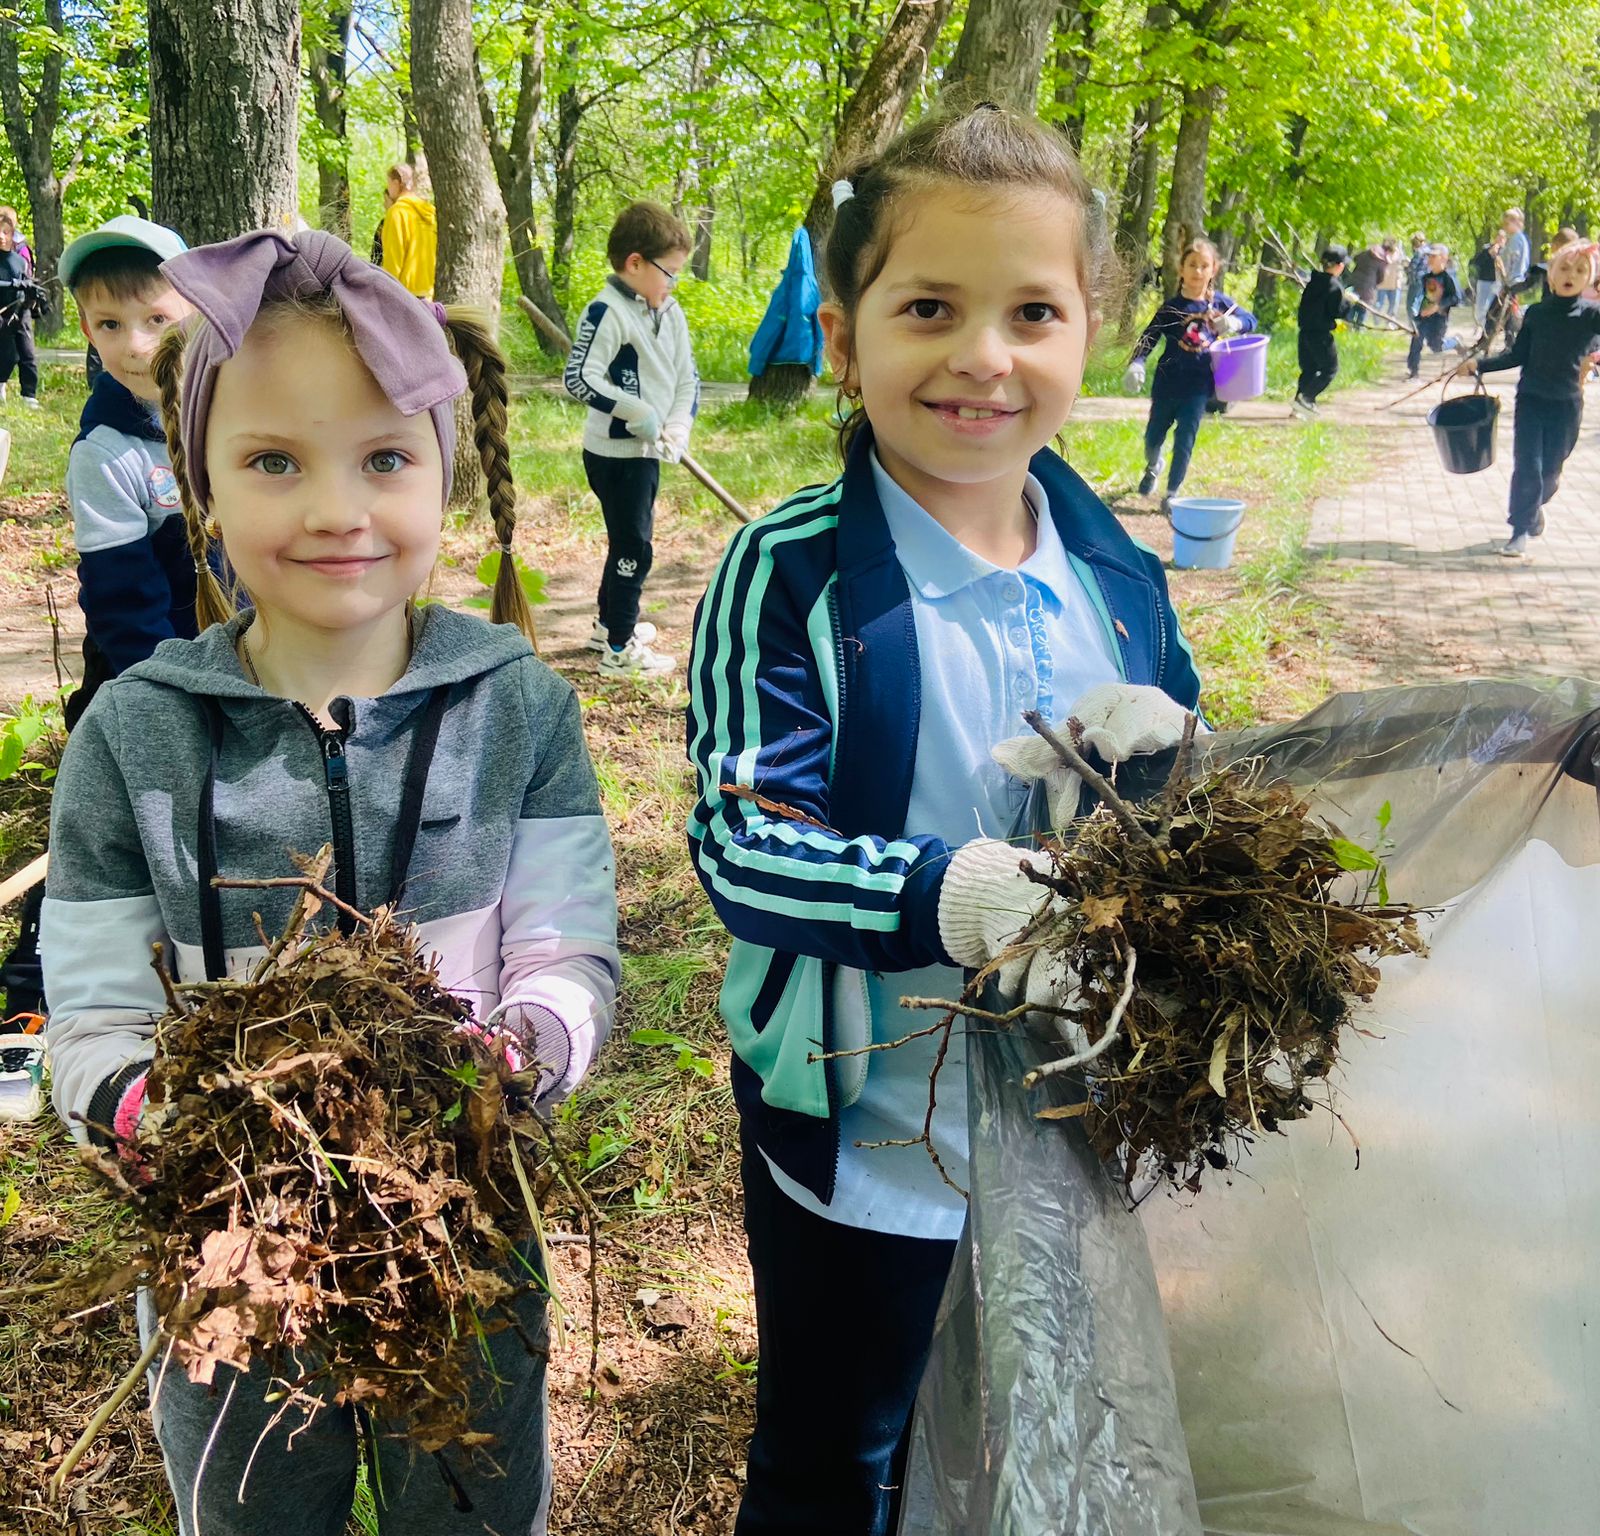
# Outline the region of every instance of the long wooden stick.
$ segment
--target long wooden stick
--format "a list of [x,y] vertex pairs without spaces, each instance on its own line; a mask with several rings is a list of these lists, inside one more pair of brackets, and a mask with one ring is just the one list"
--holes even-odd
[[[734,516],[744,525],[752,521],[751,514],[707,471],[691,456],[686,453],[679,460],[683,468],[695,478]],[[518,296],[517,302],[536,330],[565,356],[571,351],[571,341],[542,310],[525,296]]]
[[158,1327],[152,1333],[139,1358],[119,1383],[111,1396],[94,1415],[49,1482],[49,1493],[52,1500],[58,1499],[65,1481],[105,1425],[137,1387],[163,1342],[163,1335]]
[[49,856],[47,852],[40,855],[19,871],[0,883],[0,910],[20,897],[45,878],[47,870]]

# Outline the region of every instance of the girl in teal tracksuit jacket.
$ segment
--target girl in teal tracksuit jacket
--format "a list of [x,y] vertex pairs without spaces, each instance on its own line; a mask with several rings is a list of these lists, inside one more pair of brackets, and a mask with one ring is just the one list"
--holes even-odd
[[1105,249],[1102,213],[1060,138],[1031,119],[990,107],[922,123],[835,187],[837,221],[827,254],[829,355],[852,413],[843,478],[802,492],[734,537],[696,618],[688,744],[700,787],[688,834],[693,862],[734,943],[722,996],[744,1141],[745,1201],[760,1337],[757,1423],[737,1532],[876,1536],[894,1525],[910,1410],[963,1216],[966,1116],[960,1040],[941,1073],[932,1133],[949,1185],[920,1146],[872,1145],[917,1139],[930,1107],[927,1041],[869,1055],[823,1056],[900,1038],[930,1021],[898,1006],[902,993],[951,996],[1022,927],[1045,894],[1020,869],[1029,855],[1002,840],[1027,804],[1021,710],[1084,719],[1092,742],[1114,759],[1176,742],[1199,685],[1155,555],[1135,544],[1087,486],[1048,446],[1072,406],[1093,326],[1094,287]]

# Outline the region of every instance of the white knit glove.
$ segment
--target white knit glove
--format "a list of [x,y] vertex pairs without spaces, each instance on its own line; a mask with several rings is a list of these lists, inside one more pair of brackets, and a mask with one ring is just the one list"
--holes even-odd
[[669,422],[663,429],[657,444],[657,451],[662,459],[670,463],[677,463],[681,461],[687,449],[689,437],[689,429],[686,424],[679,422]]
[[[1010,947],[1024,929],[1047,910],[1064,911],[1066,902],[1052,890],[1031,880],[1021,870],[1025,864],[1042,873],[1053,868],[1048,855],[991,839],[977,839],[954,852],[942,885],[938,916],[941,938],[950,956],[967,969],[981,969]],[[1057,946],[1041,944],[1025,950],[1002,966],[996,976],[999,992],[1009,1007],[1024,1002],[1038,1006],[1060,1006],[1077,985]]]
[[1182,739],[1188,712],[1157,687],[1108,682],[1088,689],[1068,713],[1082,724],[1084,745],[1093,749],[1111,765],[1141,755],[1176,746]]
[[627,423],[627,430],[632,437],[653,444],[662,436],[663,424],[661,414],[652,406],[645,404],[641,415]]
[[[991,750],[992,759],[1009,774],[1027,783],[1043,782],[1045,786],[1050,827],[1057,830],[1064,827],[1076,817],[1082,781],[1078,774],[1064,765],[1052,747],[1034,731],[997,743]],[[1053,727],[1059,735],[1067,729],[1064,722]]]
[[1227,337],[1239,334],[1243,328],[1243,323],[1236,313],[1230,311],[1221,316],[1219,328]]
[[1128,366],[1123,377],[1122,386],[1125,394],[1133,395],[1143,393],[1146,377],[1146,365],[1143,359],[1135,359]]
[[940,936],[948,954],[964,968],[978,969],[992,961],[1051,900],[1058,900],[1050,889],[1027,878],[1022,871],[1024,864],[1043,874],[1054,867],[1046,854],[1017,847],[1000,840],[981,838],[966,844],[953,853],[942,883],[938,912]]

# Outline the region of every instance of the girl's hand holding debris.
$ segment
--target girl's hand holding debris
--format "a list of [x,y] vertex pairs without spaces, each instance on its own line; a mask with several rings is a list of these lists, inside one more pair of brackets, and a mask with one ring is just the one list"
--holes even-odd
[[[1183,739],[1185,712],[1159,689],[1137,685],[1105,684],[1086,690],[1065,719],[1050,728],[1056,738],[1069,737],[1074,720],[1081,728],[1082,748],[1094,750],[1112,766],[1136,756],[1173,747]],[[1033,730],[995,745],[990,754],[1003,769],[1024,782],[1044,782],[1051,827],[1063,828],[1076,817],[1082,780],[1048,740]]]
[[[1089,1099],[1071,1108],[1098,1154],[1130,1183],[1141,1170],[1197,1191],[1203,1170],[1228,1168],[1252,1139],[1328,1104],[1328,1082],[1353,1005],[1376,990],[1382,957],[1426,952],[1411,908],[1390,902],[1380,860],[1316,817],[1302,789],[1267,779],[1256,762],[1193,765],[1192,741],[1183,745],[1165,790],[1149,804],[1131,805],[1081,756],[1080,742],[1115,760],[1171,742],[1169,711],[1187,725],[1183,712],[1150,696],[1155,690],[1110,687],[1081,702],[1098,717],[1094,730],[1075,717],[1058,733],[1034,713],[1027,721],[1073,773],[1090,781],[1105,804],[1073,825],[1070,836],[1023,861],[1003,844],[971,844],[953,859],[939,916],[946,946],[992,963],[1011,1009],[998,1015],[976,1006],[978,986],[970,987],[958,1012],[1003,1025],[1042,1009],[1058,1022],[1067,1053],[1031,1072],[1024,1086],[1061,1070],[1089,1068]],[[1376,871],[1367,891],[1349,889],[1349,871]],[[1017,881],[1048,888],[1053,896],[1025,896]]]
[[564,1023],[551,1009],[535,1004],[513,1003],[494,1010],[485,1024],[467,1023],[457,1031],[477,1040],[491,1060],[503,1060],[511,1076],[505,1083],[508,1108],[517,1113],[546,1113],[561,1098],[571,1064],[573,1043]]

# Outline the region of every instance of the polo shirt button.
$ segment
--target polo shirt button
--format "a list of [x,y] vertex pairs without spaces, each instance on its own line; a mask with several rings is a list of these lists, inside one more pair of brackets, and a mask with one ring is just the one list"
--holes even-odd
[[1022,600],[1023,592],[1020,585],[1012,583],[1006,586],[1003,596],[1006,601],[1014,603]]
[[1019,699],[1025,699],[1033,693],[1033,687],[1031,681],[1024,677],[1019,677],[1014,680],[1014,692]]
[[1008,635],[1010,642],[1015,645],[1020,646],[1026,642],[1028,637],[1026,629],[1019,625],[1010,627]]

